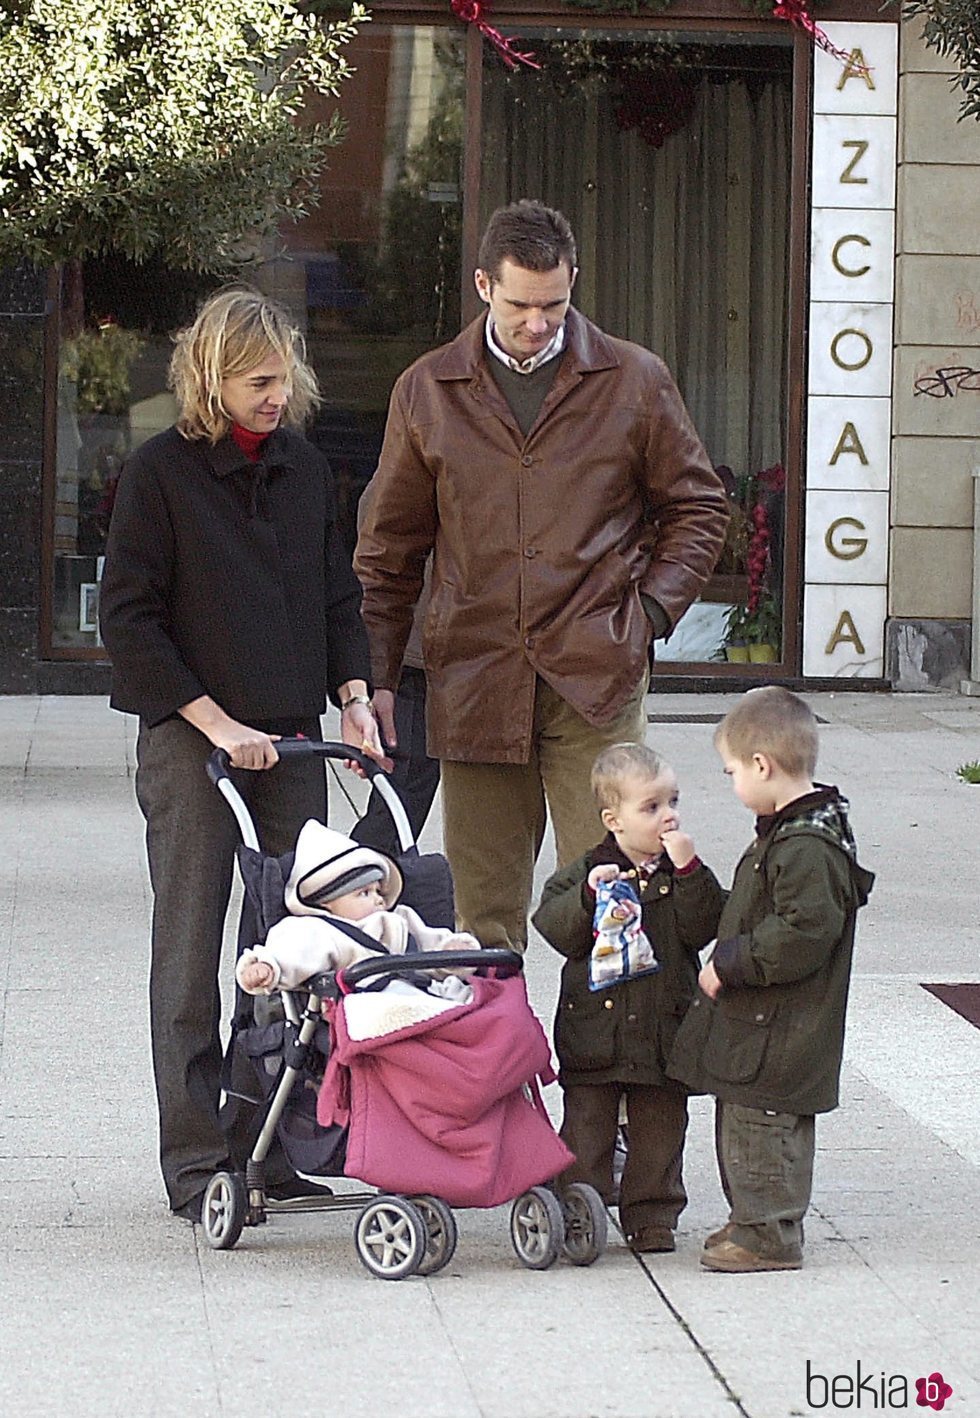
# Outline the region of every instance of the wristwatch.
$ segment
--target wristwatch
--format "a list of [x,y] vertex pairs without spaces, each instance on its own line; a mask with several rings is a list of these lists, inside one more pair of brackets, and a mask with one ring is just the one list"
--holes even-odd
[[342,713],[352,706],[359,704],[366,706],[373,711],[373,706],[371,697],[364,694],[352,694],[340,704],[340,712]]

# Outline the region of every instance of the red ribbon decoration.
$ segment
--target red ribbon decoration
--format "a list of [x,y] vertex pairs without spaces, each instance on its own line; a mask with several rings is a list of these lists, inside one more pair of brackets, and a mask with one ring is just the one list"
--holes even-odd
[[506,37],[483,18],[484,7],[479,0],[450,0],[451,10],[459,19],[468,24],[474,24],[482,35],[493,44],[508,68],[515,69],[519,62],[535,69],[540,69],[541,65],[536,62],[532,54],[516,50],[513,37]]
[[[843,63],[850,64],[850,53],[833,44],[829,37],[814,21],[808,9],[807,0],[780,0],[773,6],[773,17],[784,19],[809,33],[816,45]],[[870,71],[864,66],[852,65],[852,72],[869,76]]]
[[[486,6],[479,0],[450,0],[450,9],[464,23],[475,25],[482,35],[493,44],[509,69],[516,69],[518,62],[540,71],[541,67],[530,52],[517,51],[513,37],[506,37],[483,17]],[[772,15],[805,30],[819,47],[843,63],[850,64],[850,53],[833,44],[828,35],[814,22],[809,10],[807,0],[777,0],[772,9]],[[871,72],[864,66],[851,66],[854,73],[868,76]]]

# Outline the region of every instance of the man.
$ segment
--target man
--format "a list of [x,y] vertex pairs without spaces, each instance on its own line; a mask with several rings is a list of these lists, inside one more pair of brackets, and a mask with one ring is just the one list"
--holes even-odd
[[431,601],[425,629],[429,752],[441,760],[446,850],[455,875],[460,926],[489,946],[524,948],[534,868],[550,808],[561,866],[591,847],[597,830],[588,774],[595,756],[607,743],[644,739],[649,644],[675,624],[710,575],[721,547],[727,517],[725,494],[663,362],[638,346],[608,336],[569,306],[577,270],[575,240],[564,216],[534,200],[496,210],[481,241],[475,287],[489,309],[450,343],[420,358],[395,383],[371,506],[358,541],[355,566],[364,588],[363,615],[371,640],[375,703],[385,728],[427,556],[432,549]]

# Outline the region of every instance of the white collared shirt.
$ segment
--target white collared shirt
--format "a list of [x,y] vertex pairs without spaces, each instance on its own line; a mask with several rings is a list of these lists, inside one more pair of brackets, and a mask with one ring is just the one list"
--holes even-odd
[[486,343],[489,350],[495,357],[512,370],[520,374],[531,374],[539,367],[554,358],[563,351],[565,339],[565,327],[564,322],[559,326],[550,342],[544,349],[522,361],[517,360],[502,349],[495,338],[493,316],[488,314],[486,325]]

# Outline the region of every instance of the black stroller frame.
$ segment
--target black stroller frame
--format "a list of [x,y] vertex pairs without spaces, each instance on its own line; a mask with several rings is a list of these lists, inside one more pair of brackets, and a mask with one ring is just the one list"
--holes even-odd
[[[263,1225],[271,1215],[358,1210],[354,1239],[358,1257],[371,1273],[386,1280],[433,1274],[448,1265],[457,1245],[457,1227],[451,1207],[439,1197],[429,1195],[399,1196],[370,1191],[328,1192],[279,1202],[268,1196],[264,1166],[295,1085],[309,1067],[323,1023],[321,1004],[341,994],[333,971],[311,977],[297,990],[279,990],[284,1015],[281,1066],[266,1102],[235,1093],[264,1111],[244,1172],[222,1171],[212,1177],[202,1199],[202,1224],[207,1242],[215,1251],[234,1248],[244,1228]],[[534,1186],[513,1202],[510,1223],[511,1240],[519,1260],[530,1269],[548,1269],[562,1253],[575,1265],[590,1265],[606,1249],[607,1219],[602,1200],[591,1186],[573,1182],[559,1196],[551,1186]],[[417,972],[468,967],[516,974],[524,969],[521,955],[506,949],[411,952],[395,956],[384,954],[358,961],[343,970],[344,987],[353,988],[376,976],[410,975]],[[285,738],[275,744],[280,758],[314,757],[357,762],[390,811],[403,854],[417,858],[416,844],[404,806],[384,771],[370,757],[343,743]],[[262,852],[255,825],[245,802],[229,776],[229,754],[218,748],[207,760],[207,774],[236,816],[244,848]]]

